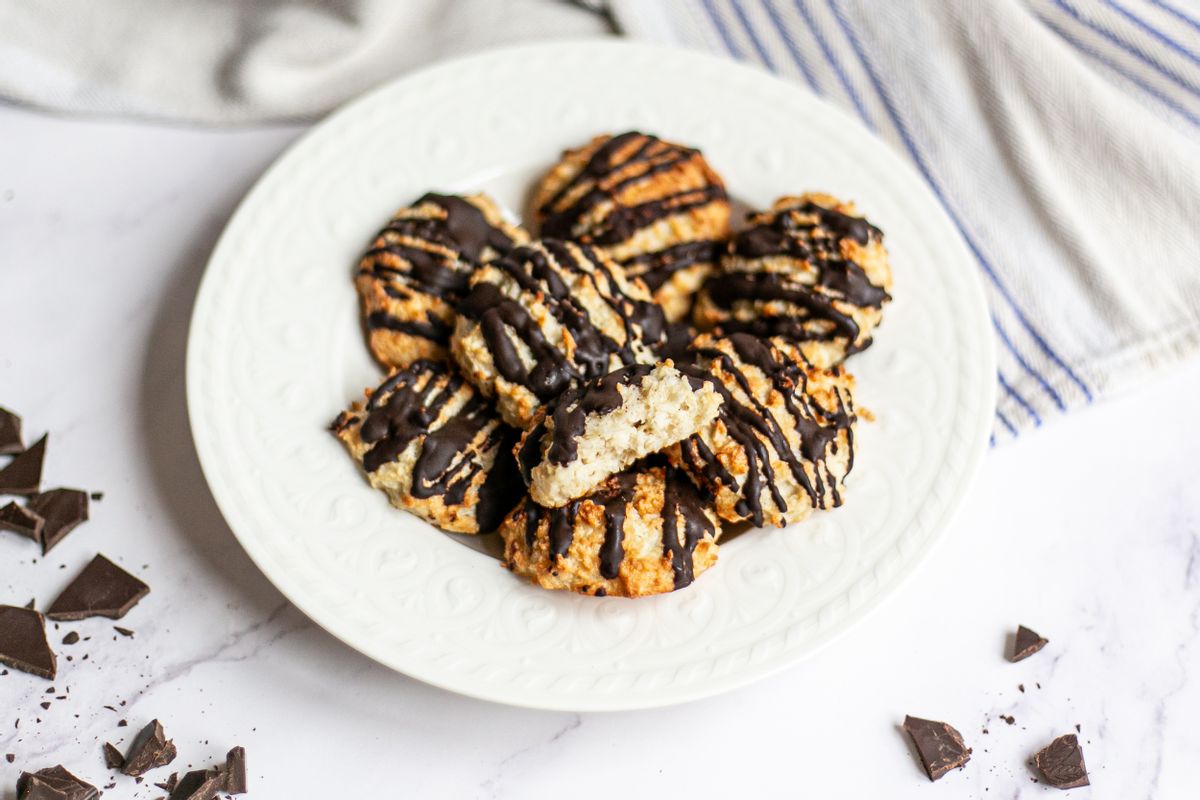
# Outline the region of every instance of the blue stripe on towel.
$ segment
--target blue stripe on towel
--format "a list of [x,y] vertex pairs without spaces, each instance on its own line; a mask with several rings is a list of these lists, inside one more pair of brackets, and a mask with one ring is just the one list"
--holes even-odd
[[1039,16],[1040,21],[1079,51],[1130,81],[1143,91],[1186,119],[1195,126],[1200,127],[1200,117],[1192,113],[1165,94],[1075,37],[1053,21],[1047,18]]
[[1036,426],[1040,426],[1043,423],[1041,418],[1027,400],[1011,386],[1000,371],[997,371],[998,380],[1001,387],[1007,395],[1014,399],[1019,406],[1030,416]]
[[778,30],[793,61],[811,87],[820,94],[821,91],[809,66],[791,32],[771,0],[760,0],[765,11],[771,18],[773,23]]
[[732,7],[742,26],[753,46],[763,64],[767,66],[771,71],[778,71],[774,62],[770,57],[749,20],[746,15],[745,11],[740,4],[735,2]]
[[1069,378],[1083,393],[1089,403],[1093,400],[1092,392],[1079,376],[1071,369],[1036,329],[1017,303],[1015,298],[987,259],[949,203],[945,194],[931,172],[915,142],[866,56],[858,39],[835,0],[826,0],[829,6],[859,59],[916,165],[924,176],[952,220],[959,229],[969,247],[1000,294],[1010,307],[1021,324],[1041,349]]
[[1169,48],[1175,51],[1195,63],[1200,64],[1200,58],[1195,53],[1126,8],[1113,0],[1104,0],[1106,5],[1129,20],[1136,26]]
[[874,131],[875,127],[872,123],[859,94],[845,73],[823,34],[822,34],[804,0],[795,0],[795,6],[813,35],[819,46],[860,115],[865,124]]
[[1200,31],[1200,21],[1192,17],[1183,11],[1161,0],[1147,0],[1153,5],[1168,13],[1197,30]]
[[1151,67],[1170,80],[1194,95],[1200,96],[1200,88],[1183,77],[1150,55],[1079,13],[1079,11],[1064,0],[1053,0],[1054,4],[1060,8],[1072,18],[1084,26],[1093,31],[1120,49],[1131,54],[1140,61]]
[[1018,431],[1009,419],[998,409],[996,410],[995,416],[1014,438],[1018,436]]

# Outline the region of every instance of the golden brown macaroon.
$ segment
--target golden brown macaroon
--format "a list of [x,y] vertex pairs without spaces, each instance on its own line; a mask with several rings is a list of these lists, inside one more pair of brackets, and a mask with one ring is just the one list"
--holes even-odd
[[652,302],[644,286],[626,279],[621,266],[591,246],[545,239],[515,248],[506,256],[481,266],[471,280],[471,291],[460,305],[450,351],[466,376],[485,396],[494,397],[505,422],[522,429],[528,428],[537,410],[569,389],[626,365],[656,362],[654,351],[665,339],[662,311]]
[[687,316],[693,294],[715,269],[722,243],[729,237],[730,206],[723,182],[699,151],[634,131],[621,134],[599,136],[581,148],[567,151],[536,188],[533,200],[534,215],[542,236],[581,241],[599,246],[625,267],[629,276],[643,279],[670,322]]
[[454,308],[466,291],[470,277],[479,264],[503,254],[529,239],[525,231],[505,221],[497,205],[485,195],[458,196],[427,194],[410,207],[400,209],[378,235],[360,262],[355,283],[363,302],[362,306],[369,347],[377,360],[385,366],[405,367],[420,358],[445,358],[454,323]]
[[870,345],[874,329],[879,325],[892,283],[891,269],[880,230],[859,216],[854,205],[823,194],[779,198],[770,211],[750,215],[750,227],[735,235],[721,261],[721,272],[708,280],[695,301],[694,322],[702,330],[718,329],[721,333],[746,332],[762,337],[784,336],[798,342],[806,356],[815,366],[830,367]]
[[719,338],[704,335],[693,345],[698,361],[687,368],[718,383],[724,401],[717,418],[698,433],[667,451],[672,463],[684,469],[701,486],[714,496],[717,514],[726,521],[750,520],[756,526],[770,525],[781,526],[803,519],[814,509],[841,506],[844,479],[853,465],[855,410],[851,393],[854,379],[840,368],[822,369],[809,366],[796,343],[783,338],[764,340],[742,332]]
[[683,474],[667,465],[643,463],[628,471],[608,478],[594,492],[561,508],[544,509],[527,497],[504,521],[499,531],[505,543],[504,566],[546,589],[564,589],[586,594],[634,597],[669,592],[686,586],[716,562],[720,522],[694,485]]
[[444,530],[462,533],[481,533],[495,530],[504,516],[515,504],[524,491],[512,454],[518,433],[501,421],[491,405],[449,363],[420,360],[403,369],[395,370],[375,389],[366,391],[366,403],[357,403],[340,415],[331,428],[363,469],[370,485],[385,492],[394,506],[410,512]]

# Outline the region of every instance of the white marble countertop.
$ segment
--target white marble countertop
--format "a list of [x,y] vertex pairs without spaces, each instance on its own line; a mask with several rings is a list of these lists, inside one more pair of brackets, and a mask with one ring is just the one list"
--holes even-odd
[[[11,800],[18,772],[60,763],[101,786],[109,782],[99,745],[124,742],[150,718],[161,718],[181,753],[172,770],[213,763],[237,743],[247,747],[253,798],[363,796],[408,798],[685,797],[1031,798],[1058,792],[1035,782],[1025,760],[1053,738],[1078,726],[1094,785],[1070,797],[1193,798],[1200,778],[1200,520],[1199,362],[1131,394],[1107,401],[992,453],[951,535],[900,593],[866,621],[805,663],[750,688],[685,706],[633,713],[583,715],[529,711],[461,698],[398,675],[345,647],[290,606],[243,554],[207,492],[191,443],[184,399],[183,367],[188,317],[207,255],[240,196],[300,128],[215,131],[64,119],[0,107],[0,404],[24,414],[28,434],[52,432],[44,482],[105,492],[87,522],[43,561],[25,539],[0,533],[0,602],[45,604],[99,550],[147,579],[153,593],[120,623],[137,631],[134,638],[113,637],[111,621],[96,618],[72,627],[92,640],[62,647],[54,700],[43,681],[15,671],[0,679],[0,756],[0,800]],[[967,768],[930,785],[897,728],[906,713],[949,721],[962,731],[975,753]],[[1005,635],[1022,622],[1052,640],[1043,653],[1017,665],[1004,660]],[[168,768],[139,787],[124,777],[106,797],[153,798]]]

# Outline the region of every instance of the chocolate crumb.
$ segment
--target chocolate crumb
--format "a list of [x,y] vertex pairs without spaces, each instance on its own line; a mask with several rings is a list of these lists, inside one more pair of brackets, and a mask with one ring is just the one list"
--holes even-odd
[[1039,634],[1022,625],[1018,627],[1015,639],[1013,652],[1009,661],[1016,662],[1026,659],[1040,650],[1048,643],[1048,639],[1042,638]]
[[99,491],[95,491],[90,493],[91,500],[96,501],[101,501],[104,497],[104,493]]
[[127,720],[123,719],[117,723],[117,727],[126,727],[128,724]]
[[1025,693],[1025,689],[1024,684],[1018,684],[1018,688],[1021,693]]
[[1000,715],[1000,719],[1004,721],[1009,725],[1014,725],[1016,721],[1014,716],[1010,715]]
[[1078,734],[1081,732],[1081,726],[1078,722],[1074,726]]
[[11,753],[7,753],[5,757],[8,763],[14,763],[15,759],[15,754]]
[[45,613],[51,619],[61,621],[76,621],[97,615],[119,620],[151,590],[147,585],[98,553],[93,559],[62,592]]
[[971,749],[967,747],[960,733],[947,723],[906,716],[903,727],[913,741],[925,771],[931,781],[936,781],[953,769],[963,767],[970,759]]
[[134,637],[135,633],[133,630],[126,628],[118,626],[114,626],[115,631],[123,636],[130,638]]
[[178,773],[172,773],[165,782],[158,782],[153,785],[169,793],[173,791],[178,782]]
[[51,706],[51,702],[41,702],[40,705],[44,710],[48,710]]
[[1089,785],[1089,781],[1083,755],[1076,736],[1072,733],[1057,738],[1035,755],[1035,763],[1045,778],[1047,783],[1059,789],[1070,789]]
[[72,645],[77,643],[80,639],[79,633],[74,631],[70,631],[62,640],[62,644],[67,645]]

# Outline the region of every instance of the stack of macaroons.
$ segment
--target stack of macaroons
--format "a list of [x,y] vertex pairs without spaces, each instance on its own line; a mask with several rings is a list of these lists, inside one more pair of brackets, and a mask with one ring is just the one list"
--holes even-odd
[[429,194],[396,214],[361,261],[357,278],[369,347],[390,374],[332,426],[374,486],[400,507],[449,532],[501,534],[506,568],[540,586],[602,596],[641,596],[681,589],[716,562],[722,523],[782,526],[843,503],[844,481],[854,462],[854,382],[840,362],[869,345],[892,284],[881,233],[849,204],[819,193],[780,199],[771,210],[750,215],[747,229],[733,234],[725,185],[699,151],[633,132],[601,137],[565,154],[534,189],[532,215],[542,238],[536,239],[506,219],[489,197]]

